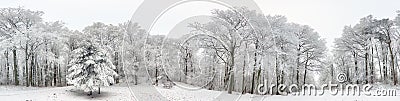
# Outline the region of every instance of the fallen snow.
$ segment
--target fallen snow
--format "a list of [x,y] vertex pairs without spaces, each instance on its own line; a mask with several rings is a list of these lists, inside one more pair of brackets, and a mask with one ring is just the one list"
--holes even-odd
[[127,86],[122,84],[108,87],[101,87],[101,94],[93,93],[95,95],[89,96],[84,92],[80,90],[76,90],[74,86],[62,87],[34,87],[12,86],[0,86],[0,100],[3,101],[67,101],[136,101],[134,100],[153,101],[169,100],[178,101],[208,101],[212,100],[221,101],[258,101],[262,100],[275,101],[307,101],[311,100],[322,101],[378,101],[376,100],[385,101],[399,101],[400,96],[388,97],[366,96],[333,96],[329,95],[317,96],[283,96],[275,95],[273,96],[269,95],[261,96],[263,95],[246,94],[242,95],[238,93],[228,94],[224,91],[216,91],[201,89],[193,90],[189,90],[181,87],[175,86],[170,89],[166,89],[160,86],[141,85]]

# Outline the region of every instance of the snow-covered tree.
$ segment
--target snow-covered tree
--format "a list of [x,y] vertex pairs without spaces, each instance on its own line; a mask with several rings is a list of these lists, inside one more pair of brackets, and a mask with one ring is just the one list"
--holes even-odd
[[13,72],[14,82],[15,86],[20,84],[19,79],[19,67],[20,67],[17,60],[19,55],[17,56],[18,52],[19,49],[23,49],[25,53],[25,68],[24,76],[26,79],[26,85],[30,84],[29,83],[28,76],[28,46],[29,42],[27,39],[31,38],[30,37],[31,28],[41,21],[41,15],[44,13],[40,11],[32,11],[28,9],[25,9],[21,7],[17,7],[19,8],[1,8],[0,11],[0,29],[3,35],[1,35],[1,36],[6,38],[7,39],[1,42],[0,41],[1,46],[5,48],[7,54],[8,51],[12,51],[13,63]]
[[251,31],[248,30],[252,28],[249,25],[249,18],[256,12],[251,10],[250,10],[245,7],[237,7],[230,10],[219,10],[217,9],[212,11],[213,17],[214,17],[211,22],[205,24],[201,24],[197,22],[190,25],[194,30],[194,32],[200,33],[193,36],[209,36],[211,40],[221,40],[209,43],[212,44],[207,47],[219,52],[217,54],[223,62],[226,67],[225,71],[224,80],[224,84],[231,95],[235,85],[235,74],[234,76],[236,64],[235,59],[238,54],[237,52],[245,41],[250,39],[250,35]]
[[398,42],[400,34],[398,30],[399,25],[395,22],[399,20],[396,18],[395,20],[387,19],[377,19],[371,15],[370,15],[360,19],[359,23],[358,23],[353,26],[345,26],[343,32],[342,37],[336,39],[335,42],[336,46],[335,48],[336,58],[335,56],[337,66],[344,69],[347,75],[351,74],[354,76],[349,81],[357,84],[362,83],[371,84],[377,82],[382,82],[387,84],[392,83],[397,86],[398,82],[398,69],[395,68],[398,67],[398,62],[396,62],[398,57],[397,51],[398,53]]
[[87,41],[79,48],[74,50],[72,54],[72,58],[68,66],[69,66],[67,78],[69,84],[73,84],[76,87],[83,90],[91,92],[88,94],[91,95],[93,90],[96,90],[97,87],[100,94],[100,86],[109,86],[109,85],[114,83],[114,76],[117,76],[117,73],[112,69],[116,69],[106,51],[101,48],[102,47],[97,47],[96,44],[91,42]]

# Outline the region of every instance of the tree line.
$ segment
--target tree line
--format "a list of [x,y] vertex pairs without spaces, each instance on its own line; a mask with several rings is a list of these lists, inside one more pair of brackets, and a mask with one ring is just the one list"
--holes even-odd
[[[389,84],[398,85],[398,59],[400,50],[398,44],[400,20],[400,14],[394,20],[386,19],[379,19],[369,16],[361,19],[359,23],[353,26],[345,26],[341,37],[336,39],[332,57],[328,52],[324,39],[310,26],[289,22],[285,16],[277,15],[267,15],[242,7],[226,10],[214,9],[211,13],[210,21],[206,23],[193,22],[187,25],[192,30],[179,38],[170,38],[165,35],[149,35],[147,31],[141,28],[139,24],[129,21],[115,25],[96,22],[80,31],[68,29],[62,21],[51,22],[42,21],[43,12],[20,8],[0,8],[0,52],[4,53],[0,57],[0,83],[4,85],[47,86],[67,86],[67,76],[74,50],[85,47],[85,42],[90,41],[103,48],[104,52],[110,59],[118,76],[114,76],[114,82],[119,83],[124,82],[136,84],[143,83],[160,84],[165,85],[173,80],[175,85],[179,82],[197,86],[211,90],[215,90],[256,94],[259,84],[273,85],[286,84],[295,84],[300,85],[322,83],[335,80],[336,73],[344,72],[348,78],[347,83],[370,83],[382,82]],[[314,80],[318,76],[320,80]],[[274,94],[278,94],[276,88]]]
[[[116,67],[114,71],[123,76],[115,77],[115,82],[119,82],[124,75],[122,75],[123,71],[122,66],[122,54],[121,45],[125,43],[127,47],[132,47],[136,45],[131,43],[137,42],[138,36],[145,36],[137,33],[145,32],[140,30],[138,25],[132,24],[132,28],[128,28],[128,22],[117,24],[119,25],[105,24],[100,22],[96,22],[91,25],[84,28],[83,31],[71,30],[66,27],[64,22],[60,21],[50,22],[43,21],[42,15],[45,13],[41,11],[34,11],[20,7],[16,8],[0,8],[0,50],[2,54],[0,60],[1,65],[0,78],[0,84],[9,85],[40,86],[68,86],[66,77],[68,72],[67,71],[70,66],[68,66],[74,50],[85,46],[85,42],[92,42],[102,46],[108,55],[108,56],[112,57],[112,64]],[[124,35],[132,37],[123,41],[124,34],[129,34],[131,35]],[[135,30],[138,32],[131,33],[127,33],[127,30]],[[128,49],[124,52],[131,52],[133,49]],[[127,57],[133,56],[133,54],[129,55],[123,55]]]
[[188,27],[192,29],[191,33],[187,33],[180,38],[168,38],[164,35],[150,35],[136,23],[129,21],[115,25],[96,22],[80,31],[67,29],[62,21],[46,22],[41,19],[44,12],[20,8],[1,8],[0,15],[0,38],[2,54],[0,59],[1,67],[1,84],[12,85],[39,86],[68,86],[66,78],[73,51],[81,47],[88,40],[102,46],[111,58],[113,65],[116,67],[114,71],[119,75],[114,78],[116,83],[127,82],[136,84],[141,83],[152,83],[158,85],[162,77],[169,81],[177,81],[212,90],[226,90],[230,93],[234,91],[245,93],[257,93],[257,87],[261,84],[298,84],[313,83],[314,72],[319,70],[327,65],[324,58],[326,50],[325,41],[310,26],[287,22],[286,17],[278,15],[265,15],[241,6],[230,10],[212,10],[212,21],[205,23],[192,22]]
[[[302,85],[308,83],[315,83],[313,79],[317,71],[321,71],[325,66],[329,65],[324,58],[327,51],[324,40],[310,26],[287,22],[286,17],[278,15],[265,15],[249,9],[245,7],[236,7],[235,9],[225,10],[212,10],[211,22],[203,23],[193,22],[187,26],[193,30],[179,39],[167,39],[163,41],[162,57],[156,61],[160,63],[165,63],[160,71],[164,71],[172,81],[177,81],[199,86],[207,89],[214,90],[228,91],[228,93],[236,92],[247,93],[258,93],[257,89],[260,84],[272,85],[287,84],[295,84]],[[171,45],[176,48],[168,48]],[[274,90],[276,95],[277,89]],[[170,60],[173,59],[179,58],[176,60]]]
[[400,19],[400,11],[398,11],[397,16],[393,19],[386,18],[380,19],[376,18],[371,15],[361,18],[358,24],[345,26],[343,30],[342,37],[336,39],[335,42],[334,59],[334,63],[339,70],[337,72],[343,72],[349,77],[346,83],[361,84],[373,84],[378,82],[385,84],[398,85],[399,59],[398,61],[400,49],[399,51]]

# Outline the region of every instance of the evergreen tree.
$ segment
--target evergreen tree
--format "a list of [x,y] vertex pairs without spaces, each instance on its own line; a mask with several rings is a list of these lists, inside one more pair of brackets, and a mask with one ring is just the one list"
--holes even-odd
[[67,78],[69,84],[73,84],[76,87],[85,91],[88,91],[90,96],[92,93],[92,91],[96,90],[97,87],[100,95],[100,86],[109,86],[109,85],[114,83],[114,79],[113,76],[117,76],[117,73],[112,69],[115,69],[115,67],[111,61],[111,60],[106,51],[102,49],[91,42],[86,42],[85,44],[81,45],[81,47],[77,49],[74,50],[73,53],[71,61],[70,61],[68,66],[69,66]]

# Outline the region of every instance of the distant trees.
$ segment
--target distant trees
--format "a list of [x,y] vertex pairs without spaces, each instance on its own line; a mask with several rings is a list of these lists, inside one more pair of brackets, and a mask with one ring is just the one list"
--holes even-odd
[[[215,10],[212,12],[213,16],[212,21],[204,24],[195,22],[188,26],[194,29],[186,38],[181,39],[184,44],[180,48],[179,54],[184,54],[180,57],[185,67],[181,69],[186,74],[188,64],[193,64],[188,67],[197,67],[198,64],[187,61],[195,61],[202,58],[195,57],[199,49],[204,51],[203,56],[215,56],[215,61],[220,65],[214,65],[216,73],[221,73],[214,77],[222,81],[215,80],[210,82],[219,82],[223,86],[213,85],[213,89],[221,89],[216,87],[222,87],[230,93],[233,91],[256,93],[257,87],[261,84],[273,84],[277,85],[296,81],[300,83],[300,76],[303,84],[306,82],[307,74],[314,74],[307,71],[316,71],[326,65],[322,60],[324,58],[326,50],[325,41],[319,37],[318,33],[314,32],[311,27],[286,22],[286,18],[282,16],[267,16],[248,9],[244,7],[236,7],[238,8],[227,10]],[[242,74],[240,75],[233,75],[235,74]]]
[[298,68],[295,68],[296,72],[295,75],[297,75],[293,78],[296,78],[296,84],[301,84],[299,81],[300,77],[300,70],[304,70],[303,75],[304,73],[302,85],[303,84],[306,84],[307,72],[308,71],[316,71],[317,69],[321,69],[322,65],[323,67],[324,65],[322,61],[325,55],[326,50],[325,41],[321,39],[318,33],[314,32],[313,29],[308,26],[301,26],[296,24],[292,24],[291,23],[290,28],[294,28],[293,32],[294,32],[295,39],[295,44],[296,48],[295,52],[296,62],[296,67]]
[[249,39],[250,33],[249,29],[250,29],[249,23],[247,18],[254,12],[249,10],[245,8],[237,8],[234,10],[225,10],[227,11],[219,10],[214,10],[212,13],[216,18],[211,22],[207,24],[203,25],[196,23],[191,26],[200,33],[204,33],[206,36],[210,35],[214,40],[218,40],[220,42],[212,43],[206,48],[210,48],[216,51],[216,54],[222,61],[226,66],[224,80],[224,84],[227,87],[228,93],[232,93],[233,89],[235,85],[234,78],[235,78],[234,73],[235,73],[234,68],[236,63],[235,61],[237,57],[238,52],[237,52],[244,42]]
[[341,68],[343,68],[348,76],[353,75],[355,80],[350,80],[349,83],[366,83],[371,84],[376,82],[391,83],[394,85],[398,85],[398,66],[399,66],[397,61],[399,49],[398,46],[400,32],[398,31],[399,25],[397,21],[400,15],[397,16],[395,20],[385,19],[377,19],[370,15],[369,16],[362,18],[360,22],[353,26],[345,26],[343,32],[342,37],[335,40],[335,54],[338,54],[334,57],[337,62],[335,64]]
[[[31,86],[66,86],[68,80],[75,82],[85,82],[90,79],[77,79],[73,72],[81,70],[94,68],[100,64],[104,64],[98,68],[106,68],[107,74],[93,76],[93,85],[88,89],[93,90],[93,86],[107,85],[109,83],[129,82],[134,84],[147,83],[159,84],[161,78],[171,81],[181,82],[213,90],[225,90],[229,93],[235,92],[248,93],[257,93],[257,87],[262,86],[285,84],[294,84],[301,85],[314,82],[313,78],[316,74],[323,80],[315,82],[323,82],[334,81],[337,73],[344,73],[348,78],[346,83],[361,84],[359,83],[369,84],[380,82],[388,84],[398,85],[400,49],[400,11],[395,19],[377,19],[372,16],[363,17],[358,24],[345,26],[343,30],[342,37],[335,39],[335,46],[332,55],[327,54],[326,42],[310,26],[287,22],[286,17],[278,15],[274,16],[262,14],[244,7],[235,7],[234,9],[222,10],[213,10],[210,22],[204,23],[193,22],[188,26],[192,31],[179,38],[170,38],[164,35],[150,35],[136,23],[129,21],[115,25],[96,22],[80,31],[72,31],[65,27],[62,21],[50,22],[42,21],[43,11],[33,11],[22,8],[0,8],[0,15],[0,58],[0,79],[2,84],[9,84]],[[81,55],[86,52],[90,53],[91,51],[95,52],[90,56],[98,57],[90,60],[84,59]],[[274,94],[279,94],[277,89],[274,89]],[[94,83],[97,79],[103,82]],[[90,72],[97,73],[98,71],[90,70]],[[87,63],[84,61],[96,61]]]
[[[39,85],[38,78],[46,78],[53,77],[54,84],[56,83],[57,77],[56,73],[59,68],[59,62],[50,62],[56,64],[51,64],[52,70],[52,76],[48,75],[43,75],[39,76],[36,71],[39,71],[38,66],[42,64],[37,59],[38,54],[46,54],[51,51],[52,52],[58,52],[51,57],[55,57],[53,60],[59,59],[60,51],[53,48],[52,50],[50,45],[55,46],[62,46],[57,38],[61,38],[62,34],[68,30],[63,27],[63,23],[57,22],[52,23],[50,22],[43,22],[41,16],[44,13],[40,11],[33,11],[21,8],[1,8],[0,27],[4,38],[1,42],[4,54],[6,58],[7,76],[8,78],[10,67],[9,69],[11,60],[9,55],[12,55],[12,67],[14,82],[15,85],[23,84],[27,86],[35,86]],[[22,79],[19,79],[21,73],[24,78],[22,83],[18,82]],[[49,67],[50,63],[46,62],[46,66]],[[6,81],[8,83],[10,79],[7,78]],[[45,72],[49,70],[46,67]],[[47,72],[42,74],[48,74]],[[22,70],[23,72],[19,72]]]
[[[1,18],[0,23],[1,23],[0,28],[2,30],[3,34],[2,36],[6,38],[3,42],[3,47],[7,49],[5,49],[6,56],[8,54],[8,50],[12,52],[13,62],[13,71],[14,83],[15,85],[19,85],[19,77],[18,79],[19,71],[17,57],[18,57],[17,50],[21,49],[24,50],[25,54],[25,66],[24,70],[26,70],[27,71],[23,72],[26,79],[26,85],[30,84],[29,83],[28,72],[29,67],[28,66],[29,53],[28,52],[29,48],[28,46],[30,43],[29,39],[32,35],[29,34],[32,32],[32,27],[33,27],[41,21],[41,17],[40,17],[43,13],[44,12],[36,11],[32,11],[21,8],[1,8],[0,11],[0,20]],[[7,59],[8,61],[8,56],[7,57]]]
[[[147,34],[145,30],[140,28],[139,24],[129,21],[119,24],[119,26],[122,30],[122,45],[120,45],[124,47],[120,47],[121,51],[121,55],[119,60],[121,61],[120,67],[122,67],[117,70],[117,72],[120,76],[121,77],[129,78],[128,81],[124,81],[127,82],[134,82],[134,84],[138,84],[139,80],[139,77],[144,78],[148,75],[145,68],[146,64],[145,60],[144,59],[145,54],[143,54],[145,49],[144,48]],[[119,82],[118,80],[117,83]]]
[[90,40],[94,42],[99,43],[104,46],[106,51],[113,57],[112,62],[117,68],[114,70],[122,74],[122,64],[121,55],[122,35],[125,33],[122,26],[107,25],[100,23],[95,23],[91,26],[85,27],[84,33],[77,31],[72,31],[65,27],[63,22],[59,21],[53,22],[44,22],[41,17],[44,12],[30,10],[19,7],[20,8],[0,8],[0,50],[3,54],[0,56],[1,74],[0,80],[1,84],[10,84],[30,86],[63,86],[67,85],[66,75],[68,67],[67,64],[71,60],[72,50],[78,49],[82,40]]

